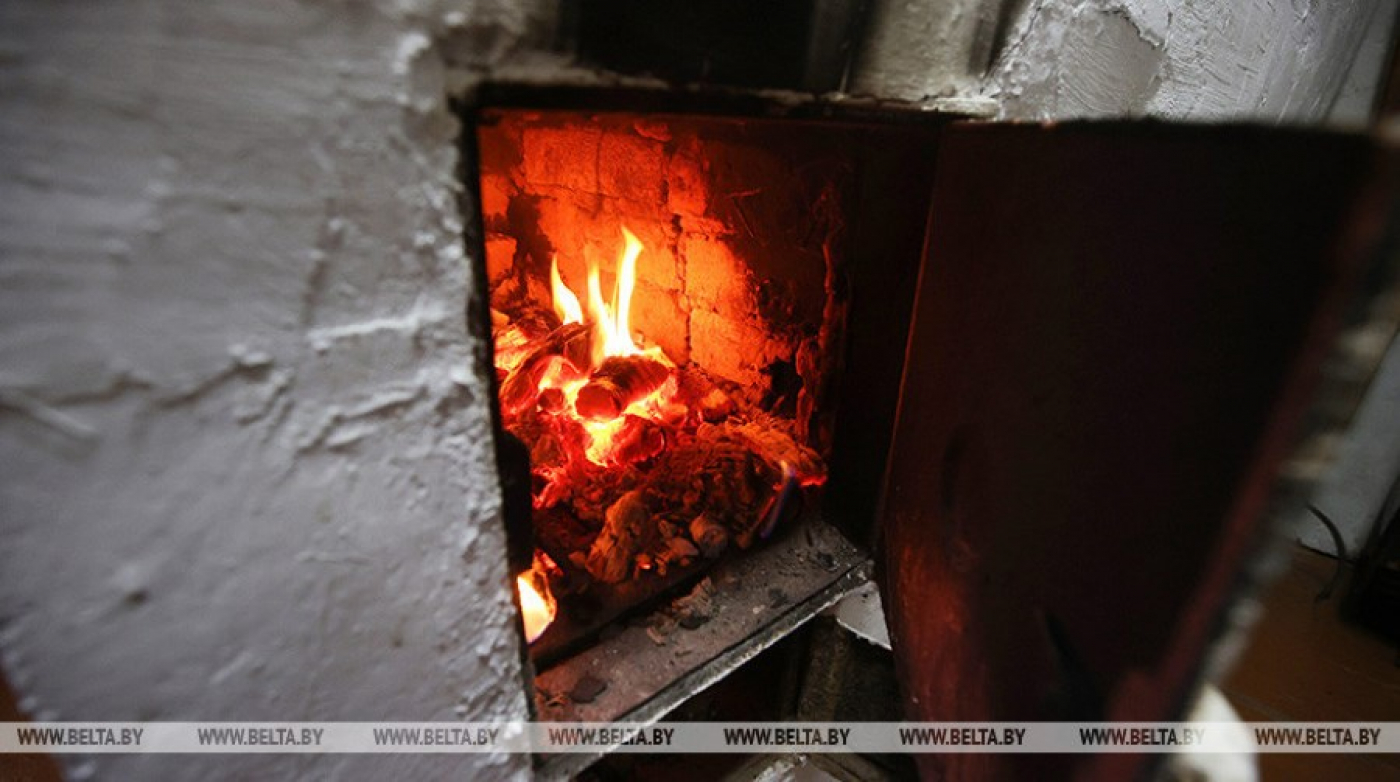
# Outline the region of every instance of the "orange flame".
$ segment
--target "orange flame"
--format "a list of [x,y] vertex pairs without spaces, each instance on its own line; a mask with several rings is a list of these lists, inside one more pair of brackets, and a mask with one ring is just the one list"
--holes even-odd
[[558,269],[557,256],[551,259],[551,275],[552,299],[555,312],[564,324],[577,323],[584,323],[584,318],[582,308],[577,297],[563,282]]
[[621,227],[625,242],[623,255],[618,270],[613,301],[613,311],[614,319],[605,350],[605,356],[633,355],[640,352],[630,335],[630,305],[635,285],[636,269],[636,262],[643,249],[641,242],[625,227]]
[[[553,621],[557,613],[557,604],[548,588],[547,581],[532,570],[517,576],[517,588],[519,596],[522,618],[527,642],[532,642],[538,638]],[[536,583],[542,587],[537,590]]]
[[[626,227],[622,227],[624,246],[619,262],[614,292],[610,303],[604,299],[601,283],[601,272],[597,264],[589,261],[587,274],[588,319],[594,327],[592,360],[595,365],[607,357],[634,355],[642,352],[633,340],[630,331],[630,304],[635,287],[636,263],[644,247],[638,238]],[[558,274],[557,259],[551,266],[551,279],[554,310],[563,323],[584,323],[584,315],[578,297],[562,280]]]
[[[552,304],[562,323],[587,323],[592,327],[590,363],[594,368],[608,358],[644,354],[670,365],[670,361],[658,347],[651,347],[644,351],[634,340],[630,331],[630,308],[636,282],[637,260],[646,247],[626,226],[621,231],[624,242],[619,258],[615,284],[610,303],[603,295],[600,268],[596,262],[588,262],[586,285],[587,309],[586,319],[578,295],[561,279],[556,258],[551,261]],[[658,421],[661,416],[660,406],[665,395],[675,395],[675,384],[671,383],[655,391],[646,398],[632,402],[620,416],[608,421],[579,420],[588,435],[584,456],[598,466],[605,466],[628,414]],[[563,391],[567,409],[572,409],[579,391],[587,383],[587,378],[562,378],[552,371],[541,378],[539,389],[554,387]]]

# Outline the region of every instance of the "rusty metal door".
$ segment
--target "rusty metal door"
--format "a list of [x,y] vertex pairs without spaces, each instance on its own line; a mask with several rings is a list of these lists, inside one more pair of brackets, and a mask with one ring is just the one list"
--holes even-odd
[[[1285,462],[1318,387],[1319,369],[1362,277],[1374,226],[1354,217],[1379,202],[1365,184],[1376,165],[1372,144],[1361,137],[1250,128],[1117,123],[1047,126],[972,124],[952,127],[941,142],[932,211],[882,509],[881,584],[908,716],[917,720],[1170,720],[1181,712],[1241,585]],[[919,758],[923,777],[934,779],[1130,779],[1150,771],[1152,759],[1139,756],[926,755]]]

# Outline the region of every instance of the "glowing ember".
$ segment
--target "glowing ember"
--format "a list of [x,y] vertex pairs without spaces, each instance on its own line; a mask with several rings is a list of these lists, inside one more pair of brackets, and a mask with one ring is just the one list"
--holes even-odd
[[[552,259],[550,274],[553,311],[563,325],[588,323],[590,344],[584,367],[558,356],[538,364],[535,385],[542,395],[549,389],[557,389],[556,415],[579,425],[584,435],[581,454],[597,467],[614,463],[613,455],[622,441],[633,442],[639,436],[637,424],[631,424],[631,440],[627,439],[628,422],[634,418],[661,420],[666,395],[675,395],[675,384],[667,382],[674,365],[659,348],[640,349],[630,331],[631,299],[634,291],[638,258],[646,248],[628,228],[621,228],[624,243],[617,268],[616,281],[610,302],[603,297],[600,267],[590,261],[587,272],[588,318],[577,296],[560,275],[557,258]],[[522,354],[531,347],[527,339],[498,340],[498,365],[512,373],[529,358]],[[608,363],[610,359],[622,359],[639,356],[636,363]],[[644,443],[633,450],[648,451]]]
[[[730,203],[735,174],[747,174],[751,148],[693,143],[683,124],[673,142],[659,142],[650,120],[567,118],[510,121],[482,130],[483,231],[504,478],[530,496],[534,566],[515,566],[522,625],[534,655],[547,664],[629,612],[696,578],[715,561],[788,534],[818,507],[839,386],[835,381],[845,341],[841,259],[824,250],[836,244],[836,191],[823,188],[810,225],[794,235],[783,222],[811,188],[746,190],[743,216]],[[820,238],[824,264],[811,255]],[[731,212],[746,225],[727,225]]]
[[[536,640],[554,620],[558,607],[548,588],[547,580],[537,575],[535,571],[531,570],[517,576],[517,584],[525,633],[528,643]],[[541,586],[536,589],[536,581]]]
[[[800,509],[802,487],[820,484],[826,473],[820,457],[794,437],[792,421],[756,407],[755,400],[737,401],[694,363],[679,367],[657,346],[647,346],[630,331],[630,316],[638,269],[647,248],[624,226],[613,288],[605,297],[601,267],[590,259],[582,288],[570,288],[555,257],[549,267],[550,306],[533,299],[512,318],[493,311],[500,408],[505,426],[529,449],[537,530],[543,548],[568,559],[571,576],[614,584],[645,571],[665,576],[668,566],[690,567],[699,557],[716,558],[732,540],[739,549],[754,545]],[[544,633],[557,611],[548,580],[564,571],[542,567],[538,558],[533,568],[516,578],[526,633],[532,641]]]

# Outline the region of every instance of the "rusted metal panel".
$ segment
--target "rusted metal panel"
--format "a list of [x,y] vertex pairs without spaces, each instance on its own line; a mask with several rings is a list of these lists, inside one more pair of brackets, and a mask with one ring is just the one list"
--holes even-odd
[[[1172,718],[1182,708],[1254,551],[1280,466],[1288,455],[1365,257],[1351,217],[1372,165],[1374,150],[1365,138],[1248,128],[1117,124],[969,125],[949,129],[942,143],[930,226],[882,512],[881,581],[907,713],[918,720],[1151,720]],[[921,772],[932,779],[1125,779],[1146,773],[1149,757],[970,755],[921,756]]]

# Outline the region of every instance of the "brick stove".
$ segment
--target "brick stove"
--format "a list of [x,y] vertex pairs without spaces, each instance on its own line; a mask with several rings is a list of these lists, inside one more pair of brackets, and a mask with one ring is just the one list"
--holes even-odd
[[[531,621],[535,711],[541,718],[648,721],[669,713],[873,577],[883,593],[906,715],[917,720],[1167,720],[1182,714],[1198,684],[1223,661],[1217,651],[1269,548],[1265,522],[1306,485],[1288,461],[1308,439],[1335,428],[1325,401],[1347,395],[1334,346],[1344,327],[1372,322],[1376,274],[1394,282],[1372,221],[1386,208],[1383,154],[1368,139],[1272,130],[1102,123],[1049,127],[1002,125],[892,108],[647,90],[545,88],[501,83],[471,115],[480,169],[483,241],[500,404],[500,458],[526,615],[546,593],[550,616]],[[933,778],[1124,778],[1149,772],[1151,756],[1062,757],[920,756],[920,771]],[[630,346],[615,354],[598,349],[628,300]],[[708,530],[738,552],[708,551]],[[578,767],[572,758],[549,761],[550,773]]]
[[[524,606],[548,596],[551,624],[531,630],[538,714],[551,719],[654,719],[763,651],[870,577],[869,539],[881,472],[869,455],[887,451],[927,212],[934,143],[941,122],[881,122],[868,113],[846,112],[841,118],[757,117],[711,106],[706,112],[593,111],[490,106],[474,114],[502,425],[503,482],[521,487],[512,527]],[[599,322],[612,327],[623,290],[633,345],[600,349]],[[636,106],[657,95],[612,93],[603,99]],[[536,96],[505,90],[504,98],[522,101]]]

